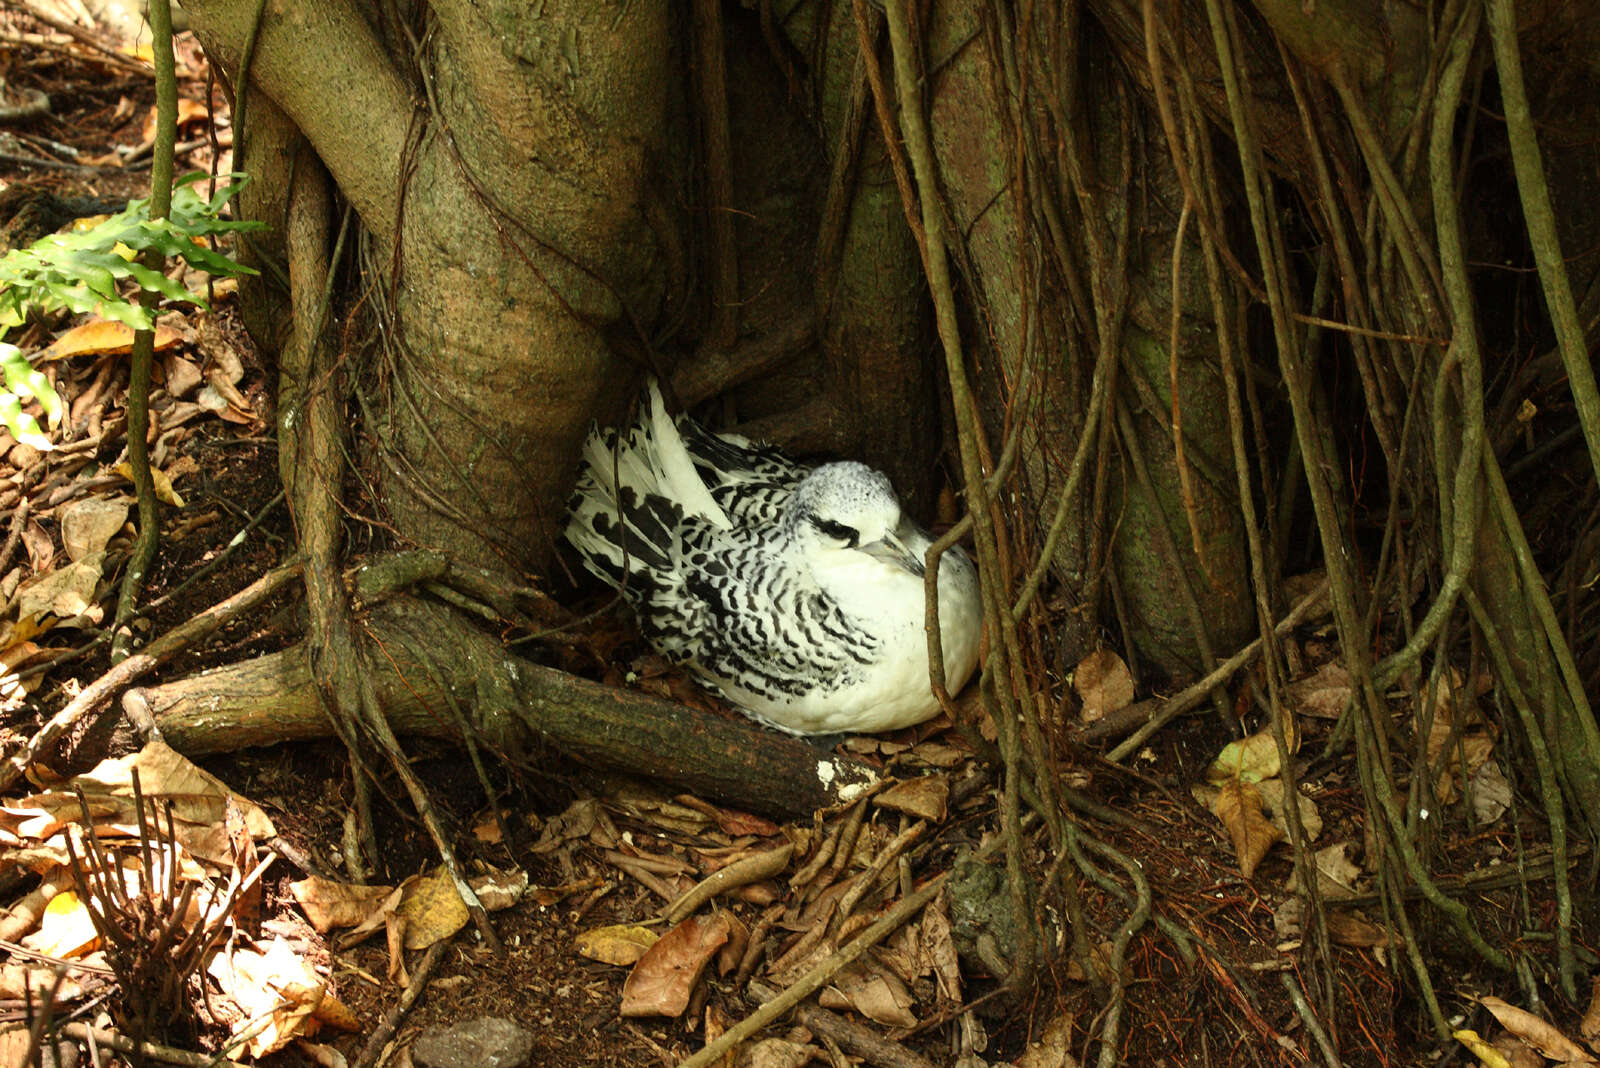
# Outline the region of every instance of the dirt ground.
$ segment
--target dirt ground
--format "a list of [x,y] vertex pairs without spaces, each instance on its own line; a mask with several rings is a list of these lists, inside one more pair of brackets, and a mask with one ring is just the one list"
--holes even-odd
[[[1031,991],[998,993],[978,951],[938,958],[958,942],[925,917],[885,943],[872,981],[905,988],[870,1012],[848,997],[847,1020],[943,1066],[965,1054],[1007,1064],[1066,1020],[1060,1049],[1089,1058],[1109,989],[1123,986],[1122,1064],[1302,1064],[1315,1045],[1290,994],[1307,959],[1283,907],[1293,865],[1280,847],[1245,879],[1226,831],[1190,790],[1240,726],[1209,713],[1171,725],[1124,768],[1105,764],[1093,750],[1062,741],[1063,786],[1081,824],[1116,852],[1097,855],[1107,869],[1128,857],[1152,887],[1157,915],[1190,940],[1187,960],[1169,934],[1146,925],[1127,944],[1122,975],[1081,975],[1058,952]],[[514,1020],[531,1033],[535,1066],[673,1065],[751,1010],[715,965],[681,1018],[621,1016],[626,967],[583,956],[576,941],[596,929],[651,921],[672,894],[733,854],[797,841],[796,864],[729,905],[732,929],[756,930],[772,915],[759,974],[768,974],[817,921],[808,906],[833,891],[823,884],[790,885],[799,857],[848,823],[848,812],[783,829],[569,766],[489,770],[511,839],[505,840],[464,754],[431,742],[407,742],[416,768],[443,809],[468,874],[525,871],[530,889],[491,917],[506,953],[488,951],[469,925],[453,936],[415,1005],[401,1022],[384,1063],[406,1064],[408,1044],[425,1029],[486,1015]],[[273,376],[238,325],[236,308],[220,299],[199,341],[178,349],[199,361],[213,344],[237,354],[242,372],[231,420],[207,409],[173,438],[169,465],[187,456],[183,506],[163,510],[163,541],[145,598],[159,599],[220,555],[225,563],[151,613],[145,636],[160,635],[253,581],[291,552],[294,530],[280,500],[272,414]],[[90,205],[48,199],[144,196],[148,164],[120,162],[116,147],[142,145],[153,96],[146,77],[40,23],[2,9],[0,30],[35,41],[0,60],[6,92],[46,89],[51,112],[0,130],[0,232],[22,238],[26,205],[60,206],[64,223]],[[207,760],[204,768],[265,810],[296,861],[279,857],[265,873],[257,931],[278,935],[316,969],[354,1016],[357,1030],[316,1037],[352,1063],[404,989],[382,929],[356,944],[314,929],[291,885],[310,875],[343,878],[352,787],[343,748],[332,742],[283,745]],[[1359,885],[1340,913],[1349,923],[1326,951],[1334,986],[1324,1003],[1349,1065],[1411,1064],[1437,1044],[1369,913],[1375,899]],[[984,773],[959,732],[937,726],[862,755],[905,771],[936,771],[951,787],[949,809],[926,825],[897,881],[893,867],[862,908],[886,909],[909,888],[957,867],[958,852],[979,846],[996,826],[993,790],[964,786]],[[1508,818],[1473,830],[1451,815],[1436,842],[1436,862],[1475,890],[1474,915],[1508,940],[1550,929],[1542,884],[1474,880],[1485,857],[1515,861],[1544,830],[1515,808]],[[9,704],[0,741],[19,742],[108,666],[105,645],[64,656],[97,633],[93,626],[35,637],[55,661],[26,699]],[[1300,778],[1322,821],[1322,842],[1345,842],[1358,869],[1366,842],[1357,774],[1338,757],[1315,757],[1332,721],[1309,719]],[[160,670],[168,679],[286,647],[298,637],[297,595],[286,592]],[[1068,870],[1062,891],[1083,910],[1082,942],[1103,962],[1131,909],[1118,880],[1089,881]],[[431,871],[439,858],[410,809],[379,804],[384,884]],[[1423,926],[1414,933],[1455,988],[1440,995],[1484,1026],[1468,995],[1492,986],[1446,929]],[[114,383],[101,402],[109,418],[123,404],[124,372],[106,357],[83,356],[51,364],[64,391],[82,396],[102,373]],[[878,804],[867,811],[854,862],[866,865],[914,826],[911,814]],[[814,1050],[820,1063],[854,1063],[817,1030],[790,1018],[765,1032]],[[184,169],[208,167],[213,150],[201,107],[186,125]],[[1325,626],[1312,622],[1293,637],[1310,671],[1332,656]],[[180,41],[184,97],[206,101],[204,56]],[[46,482],[53,463],[8,447],[0,464],[0,487],[41,461]],[[265,1062],[278,1065],[329,1063],[316,1048],[292,1044]],[[109,602],[126,540],[112,539],[100,596]],[[86,743],[59,757],[78,769],[102,756]],[[122,443],[108,437],[93,461],[114,465]],[[1063,949],[1074,940],[1053,914],[1043,918]],[[944,899],[960,929],[965,889]],[[266,516],[235,550],[226,546],[253,517]],[[203,1025],[196,1043],[214,1049],[221,1029]],[[59,320],[41,329],[40,343],[71,325]],[[14,1001],[0,1008],[14,1022],[28,1014]],[[225,98],[212,88],[209,103],[225,118]]]

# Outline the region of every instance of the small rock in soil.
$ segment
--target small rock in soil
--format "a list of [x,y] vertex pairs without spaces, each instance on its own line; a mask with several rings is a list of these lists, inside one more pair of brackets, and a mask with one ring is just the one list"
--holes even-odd
[[431,1028],[423,1032],[410,1049],[414,1063],[432,1068],[516,1068],[527,1063],[531,1055],[533,1042],[531,1034],[511,1021],[496,1017],[482,1017],[457,1024],[447,1029]]

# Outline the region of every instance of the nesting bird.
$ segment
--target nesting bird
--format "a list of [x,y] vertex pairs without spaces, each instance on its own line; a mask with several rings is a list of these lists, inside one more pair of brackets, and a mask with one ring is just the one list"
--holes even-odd
[[[596,429],[589,437],[564,533],[591,572],[623,593],[653,647],[762,723],[793,734],[887,731],[925,721],[939,710],[929,682],[924,584],[929,534],[905,517],[886,475],[861,463],[839,462],[808,468],[736,434],[714,434],[686,415],[670,416],[652,379],[634,425],[623,432]],[[939,619],[948,691],[956,694],[976,668],[982,616],[975,565],[958,547],[941,556],[938,583]]]

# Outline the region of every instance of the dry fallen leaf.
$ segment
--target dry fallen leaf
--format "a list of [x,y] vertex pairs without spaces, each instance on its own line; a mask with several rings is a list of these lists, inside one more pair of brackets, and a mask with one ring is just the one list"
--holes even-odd
[[[57,978],[54,965],[9,963],[0,966],[0,997],[18,1000],[32,999],[36,1005],[41,991],[51,990]],[[58,1005],[77,1000],[82,995],[82,989],[70,971],[56,991],[56,1001]],[[4,1048],[0,1046],[0,1064],[9,1066],[28,1064],[23,1059],[7,1057]],[[104,953],[96,953],[81,962],[88,965],[105,966]],[[0,1034],[21,1034],[26,1045],[27,1029],[21,1029]]]
[[[190,124],[207,122],[210,117],[209,110],[204,102],[181,97],[177,100],[176,119],[176,128],[181,129]],[[145,120],[142,132],[142,143],[153,144],[158,121],[156,109],[152,107]]]
[[[168,394],[175,399],[184,397],[195,390],[203,380],[202,372],[197,364],[179,355],[171,354],[164,361],[164,386]],[[163,426],[170,425],[163,412]]]
[[54,541],[50,534],[35,520],[30,520],[21,535],[21,539],[28,553],[30,567],[36,573],[42,572],[49,567],[56,555]]
[[754,1044],[742,1046],[735,1062],[736,1068],[800,1068],[813,1062],[814,1056],[820,1052],[817,1046],[806,1045],[780,1038],[768,1038]]
[[1592,1048],[1600,1049],[1600,975],[1591,980],[1591,994],[1589,1003],[1579,1025],[1579,1033]]
[[529,880],[525,871],[505,872],[491,869],[488,873],[470,878],[466,881],[485,911],[494,912],[508,908],[521,900],[528,888]]
[[1032,1043],[1014,1063],[1015,1068],[1077,1068],[1078,1062],[1071,1054],[1069,1041],[1074,1020],[1072,1014],[1063,1014],[1052,1019],[1046,1026],[1038,1041]]
[[355,1021],[353,1013],[326,992],[326,980],[317,975],[309,963],[296,954],[287,941],[274,938],[262,951],[242,946],[214,955],[206,970],[245,1014],[232,1028],[237,1036],[265,1021],[266,1026],[249,1037],[246,1047],[255,1058],[284,1047],[291,1039],[315,1035],[323,1022],[342,1028]]
[[1495,1017],[1500,1024],[1549,1059],[1569,1064],[1593,1064],[1595,1059],[1544,1019],[1493,996],[1483,996],[1478,999]]
[[131,499],[125,498],[100,498],[94,497],[77,500],[64,505],[58,514],[62,543],[70,560],[76,562],[104,550],[111,537],[121,530],[127,519]]
[[65,891],[54,896],[46,907],[38,930],[21,939],[23,946],[31,951],[51,957],[70,959],[81,957],[96,949],[99,944],[99,936],[88,911],[75,891]]
[[[1286,840],[1290,837],[1286,809],[1284,804],[1285,784],[1282,779],[1275,778],[1264,780],[1255,784],[1262,797],[1264,809]],[[1313,800],[1301,793],[1296,792],[1295,796],[1302,826],[1309,840],[1313,842],[1319,838],[1323,828],[1322,819]]]
[[626,966],[635,964],[661,936],[647,926],[632,924],[617,924],[592,929],[579,933],[574,940],[574,947],[582,956],[608,964]]
[[918,971],[931,970],[937,981],[937,996],[941,1004],[959,1004],[963,997],[963,987],[957,951],[953,940],[948,910],[947,892],[943,892],[924,911],[922,922],[918,930],[919,954],[924,966]]
[[[1330,910],[1327,914],[1327,927],[1330,938],[1334,944],[1354,948],[1369,948],[1379,946],[1388,946],[1392,941],[1387,929],[1358,913]],[[1397,933],[1392,940],[1396,947],[1404,942]]]
[[1472,775],[1470,783],[1470,798],[1475,819],[1481,824],[1491,824],[1497,821],[1509,807],[1511,800],[1511,788],[1497,761],[1491,759],[1484,762]]
[[1131,703],[1134,693],[1134,686],[1130,671],[1120,656],[1111,650],[1102,648],[1090,653],[1079,662],[1073,674],[1073,685],[1083,704],[1082,715],[1086,723],[1098,719]]
[[[99,552],[56,570],[42,573],[19,588],[17,598],[18,618],[39,620],[52,616],[63,622],[101,614],[93,598],[101,578],[104,553]],[[97,617],[83,620],[88,623],[97,622]]]
[[588,837],[594,830],[598,821],[599,807],[598,801],[593,798],[581,798],[571,803],[559,816],[547,821],[542,829],[539,841],[530,848],[533,853],[540,854],[552,852],[564,843]]
[[[133,329],[124,323],[97,319],[67,331],[37,355],[37,359],[46,362],[82,355],[123,354],[131,351],[134,335]],[[154,350],[159,351],[170,348],[181,341],[181,335],[176,331],[158,324],[155,331]]]
[[709,916],[692,916],[670,930],[651,946],[634,966],[624,984],[621,1011],[622,1016],[681,1016],[687,1007],[690,996],[706,965],[729,936],[730,931],[726,916],[720,913]]
[[[1362,869],[1348,858],[1347,851],[1352,843],[1345,841],[1332,844],[1317,851],[1315,857],[1319,894],[1324,900],[1331,901],[1345,900],[1356,896],[1356,886],[1362,875]],[[1298,893],[1302,889],[1297,868],[1290,876],[1285,885],[1291,893]]]
[[441,863],[433,871],[412,877],[401,884],[403,895],[396,912],[405,922],[404,947],[409,950],[425,948],[454,934],[469,922],[470,915],[447,868]]
[[1221,786],[1212,810],[1223,823],[1229,833],[1242,876],[1251,879],[1256,868],[1282,833],[1263,815],[1260,794],[1253,785],[1240,782],[1229,782]]
[[965,759],[967,754],[955,747],[938,742],[921,742],[910,750],[911,756],[922,763],[939,768],[953,768]]
[[[145,801],[164,806],[171,802],[176,837],[186,850],[203,860],[226,865],[232,855],[224,823],[226,806],[230,795],[239,807],[249,834],[258,841],[277,834],[272,822],[260,808],[159,740],[150,742],[138,752],[128,756],[105,760],[73,781],[82,786],[93,810],[118,814],[117,822],[133,822],[132,772],[137,769]],[[69,790],[61,792],[72,818],[76,820],[76,800]],[[23,800],[25,805],[49,798],[49,794]]]
[[320,934],[339,927],[355,927],[369,919],[393,891],[393,887],[349,884],[312,875],[305,879],[290,884],[289,888],[308,920]]
[[910,1009],[912,996],[901,980],[888,971],[866,971],[857,966],[851,966],[841,971],[835,978],[834,983],[819,994],[818,1003],[827,1008],[850,1009],[878,1023],[896,1027],[915,1027],[918,1021]]
[[899,782],[873,797],[873,803],[879,807],[902,812],[936,823],[943,820],[949,795],[949,783],[947,777],[941,774],[929,774]]
[[1285,700],[1297,713],[1323,719],[1338,719],[1349,702],[1352,690],[1350,676],[1342,662],[1334,660],[1324,663],[1311,675],[1291,683],[1285,690]]
[[[156,497],[161,501],[180,508],[185,507],[185,501],[173,487],[171,477],[166,473],[152,466],[150,472]],[[131,483],[133,482],[133,473],[131,465],[127,460],[114,465],[113,471]]]

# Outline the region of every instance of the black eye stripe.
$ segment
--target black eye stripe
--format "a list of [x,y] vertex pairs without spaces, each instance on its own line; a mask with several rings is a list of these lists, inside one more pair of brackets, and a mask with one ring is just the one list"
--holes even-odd
[[859,539],[859,533],[856,529],[832,520],[812,517],[812,522],[821,532],[845,542],[848,546],[853,548],[857,546]]

